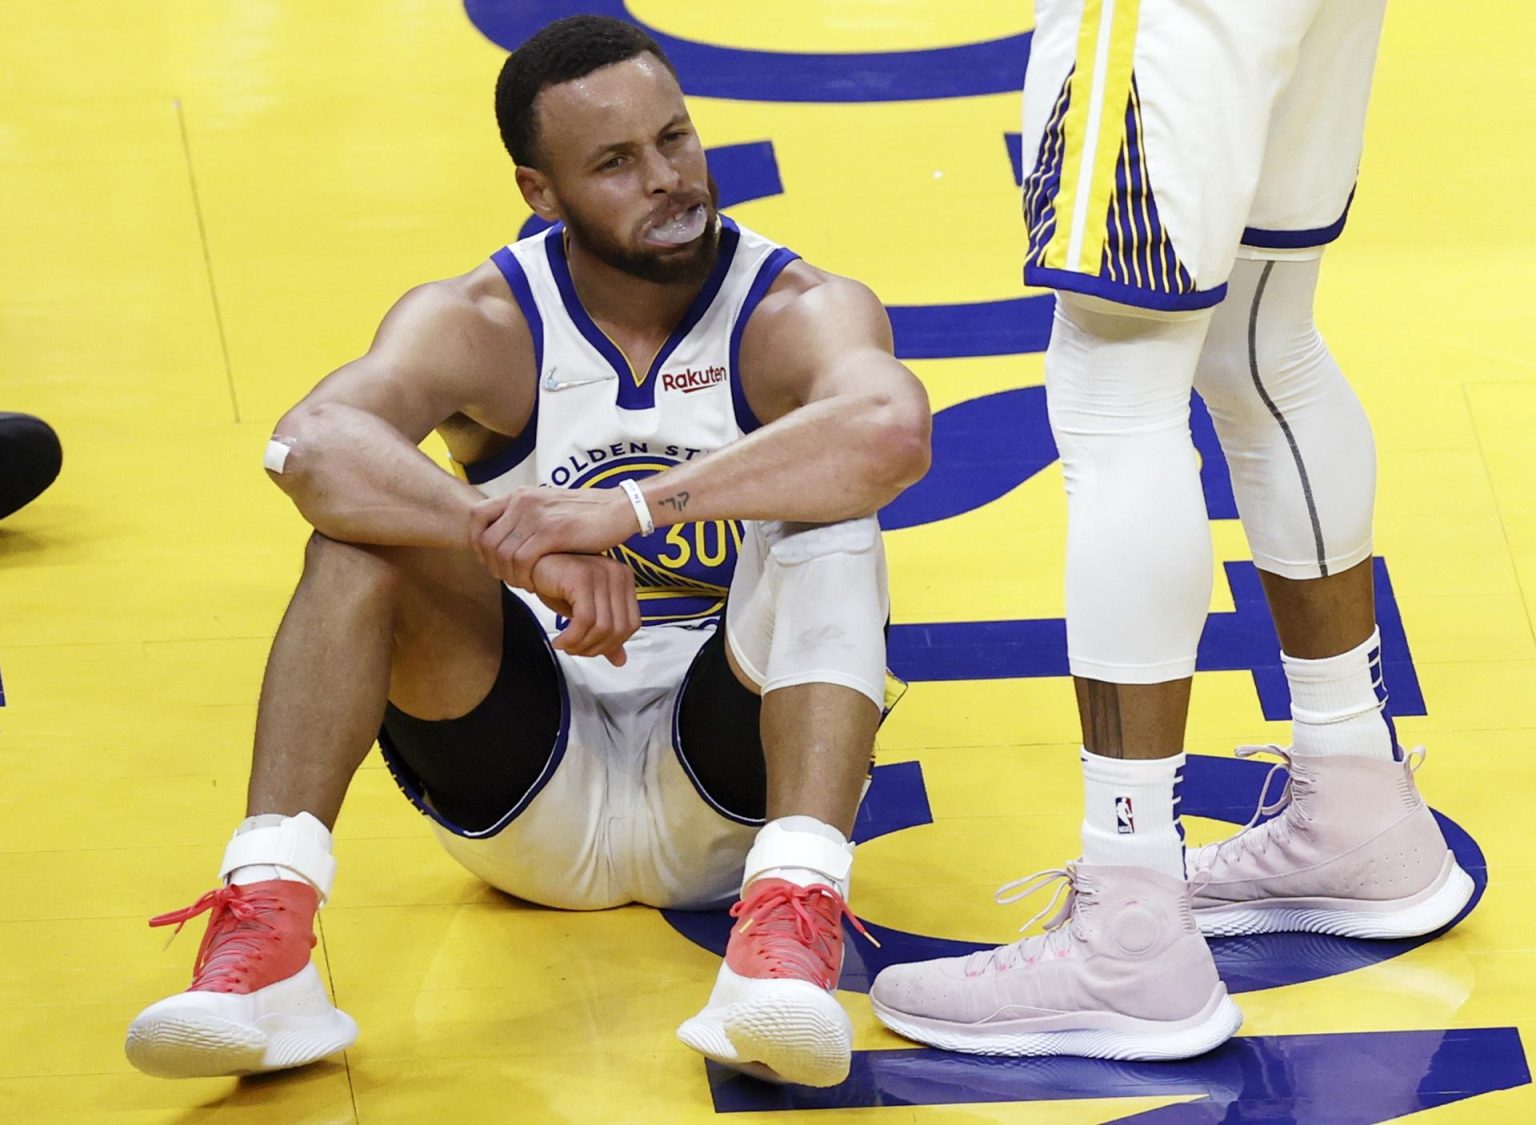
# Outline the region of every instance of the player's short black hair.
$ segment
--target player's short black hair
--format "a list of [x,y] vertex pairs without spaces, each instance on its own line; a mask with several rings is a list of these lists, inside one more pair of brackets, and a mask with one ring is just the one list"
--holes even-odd
[[504,62],[497,81],[495,100],[496,115],[503,143],[516,164],[538,167],[538,125],[534,107],[535,98],[545,88],[578,79],[597,70],[650,52],[676,76],[675,69],[655,41],[637,26],[618,19],[579,14],[552,22],[519,46]]

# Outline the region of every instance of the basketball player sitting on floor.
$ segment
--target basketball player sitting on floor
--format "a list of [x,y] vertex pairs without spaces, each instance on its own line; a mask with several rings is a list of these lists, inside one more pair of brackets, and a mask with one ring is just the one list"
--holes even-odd
[[[508,58],[497,85],[497,116],[525,201],[554,227],[504,249],[464,276],[415,288],[387,315],[368,354],[329,376],[278,423],[265,465],[314,528],[300,582],[274,642],[260,701],[247,812],[224,853],[220,888],[155,925],[210,914],[190,989],[149,1006],[130,1026],[126,1052],[140,1070],[166,1076],[237,1074],[303,1065],[351,1044],[357,1025],[331,1004],[311,959],[313,916],[332,886],[331,830],[350,780],[377,736],[394,777],[456,861],[492,885],[526,900],[563,908],[733,906],[738,920],[712,996],[678,1034],[705,1055],[756,1073],[821,1086],[849,1071],[851,1026],[835,998],[852,849],[848,840],[885,701],[886,573],[876,511],[927,470],[930,412],[922,386],[894,357],[883,307],[863,285],[827,274],[717,213],[703,150],[670,63],[644,33],[616,20],[576,17],[551,24]],[[436,428],[466,480],[442,472],[416,445]]]

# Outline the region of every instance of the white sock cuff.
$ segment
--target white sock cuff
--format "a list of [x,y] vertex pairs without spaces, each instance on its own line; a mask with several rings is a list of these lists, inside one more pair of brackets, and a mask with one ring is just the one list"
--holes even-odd
[[1296,658],[1282,652],[1281,658],[1292,699],[1292,716],[1296,721],[1320,725],[1339,722],[1382,709],[1387,694],[1381,678],[1380,635],[1377,628],[1364,642],[1346,652],[1325,658],[1312,660]]
[[854,847],[836,828],[809,817],[797,816],[776,819],[765,824],[759,832],[747,857],[744,869],[743,887],[759,874],[774,868],[801,868],[820,874],[839,887],[846,886],[851,869]]
[[1374,628],[1369,637],[1348,651],[1328,657],[1316,659],[1297,658],[1281,651],[1281,659],[1288,676],[1296,678],[1300,682],[1326,682],[1368,665],[1372,653],[1380,647],[1380,628]]
[[252,865],[271,865],[292,871],[314,887],[322,905],[328,897],[335,874],[336,863],[331,851],[332,834],[319,820],[305,811],[295,816],[285,817],[277,825],[267,825],[236,832],[226,847],[219,875],[222,881],[239,868]]

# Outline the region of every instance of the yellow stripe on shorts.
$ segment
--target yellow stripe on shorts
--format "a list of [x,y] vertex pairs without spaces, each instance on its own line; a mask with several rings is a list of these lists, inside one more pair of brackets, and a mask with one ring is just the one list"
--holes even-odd
[[1073,96],[1063,125],[1066,147],[1055,207],[1059,222],[1039,264],[1047,268],[1098,274],[1106,240],[1105,218],[1115,187],[1115,167],[1124,136],[1126,108],[1130,90],[1140,0],[1085,0],[1079,33]]

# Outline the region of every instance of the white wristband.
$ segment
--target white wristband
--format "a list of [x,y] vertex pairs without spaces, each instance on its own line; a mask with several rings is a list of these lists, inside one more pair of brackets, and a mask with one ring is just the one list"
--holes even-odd
[[623,480],[619,484],[631,503],[638,521],[641,535],[650,536],[655,530],[655,524],[647,503],[638,486],[631,480]]

